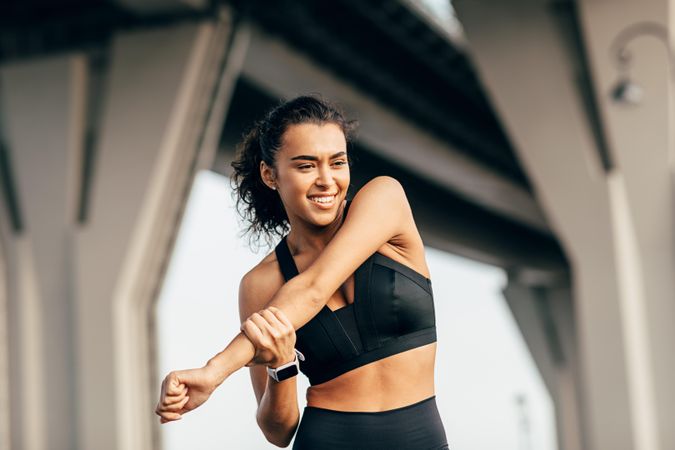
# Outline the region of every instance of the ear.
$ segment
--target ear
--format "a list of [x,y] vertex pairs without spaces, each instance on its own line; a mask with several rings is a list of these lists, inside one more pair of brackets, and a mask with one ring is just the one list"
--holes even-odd
[[260,166],[260,174],[263,181],[270,189],[276,190],[276,174],[274,168],[269,166],[263,161],[261,161]]

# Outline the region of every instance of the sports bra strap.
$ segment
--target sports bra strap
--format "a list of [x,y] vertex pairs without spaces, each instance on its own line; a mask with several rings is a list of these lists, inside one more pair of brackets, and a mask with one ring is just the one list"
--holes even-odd
[[275,251],[279,265],[286,282],[294,277],[299,274],[297,267],[293,259],[286,241],[286,237],[285,235],[276,247]]
[[[279,265],[286,282],[299,274],[298,270],[287,243],[287,234],[281,240],[276,247],[275,251]],[[344,223],[351,201],[347,199],[343,216],[342,223]]]

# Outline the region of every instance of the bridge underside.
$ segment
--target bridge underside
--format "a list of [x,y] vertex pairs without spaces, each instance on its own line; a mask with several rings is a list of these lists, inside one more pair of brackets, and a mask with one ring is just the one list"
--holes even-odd
[[[421,9],[406,1],[275,2],[263,9],[257,2],[142,1],[72,2],[59,10],[37,0],[30,9],[9,5],[0,18],[0,125],[0,174],[2,194],[0,229],[0,337],[0,400],[0,448],[158,448],[160,435],[152,414],[155,398],[154,305],[194,176],[202,168],[226,174],[243,129],[280,99],[314,91],[339,102],[361,125],[354,147],[354,189],[375,175],[390,174],[403,182],[425,242],[430,246],[505,268],[510,280],[503,292],[555,403],[560,449],[665,449],[675,447],[675,437],[666,425],[673,412],[675,388],[668,383],[675,368],[668,346],[675,332],[670,328],[673,261],[671,172],[667,121],[669,92],[665,78],[647,69],[637,74],[654,97],[638,111],[618,111],[603,97],[614,75],[602,53],[614,35],[636,15],[658,21],[667,16],[667,5],[656,1],[641,9],[617,1],[610,18],[600,2],[581,2],[578,6],[533,0],[455,2],[467,38],[463,43],[427,21]],[[663,55],[645,43],[641,48],[652,67],[664,67]]]

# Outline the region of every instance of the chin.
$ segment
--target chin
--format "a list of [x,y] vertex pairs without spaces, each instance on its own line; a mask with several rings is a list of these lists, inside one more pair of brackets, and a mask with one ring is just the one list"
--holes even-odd
[[303,215],[306,222],[310,223],[314,226],[319,227],[329,226],[335,222],[339,216],[340,210],[340,206],[344,203],[344,198],[337,197],[332,205],[325,207],[320,206],[311,200],[307,199],[301,207],[303,211]]
[[322,210],[318,210],[310,205],[310,210],[308,216],[309,220],[318,226],[327,226],[335,222],[339,215],[339,208],[336,206],[330,209]]

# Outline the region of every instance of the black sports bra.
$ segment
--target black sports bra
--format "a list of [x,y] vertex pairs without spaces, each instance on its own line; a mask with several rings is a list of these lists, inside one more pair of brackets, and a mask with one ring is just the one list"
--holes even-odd
[[[383,358],[431,343],[436,341],[435,316],[431,280],[407,266],[376,251],[354,273],[354,302],[334,311],[325,306],[308,322],[296,331],[296,347],[306,358],[300,362],[300,369],[309,379],[311,385],[321,384],[349,371]],[[284,237],[274,250],[286,282],[299,273]],[[349,201],[345,209],[346,216]]]

